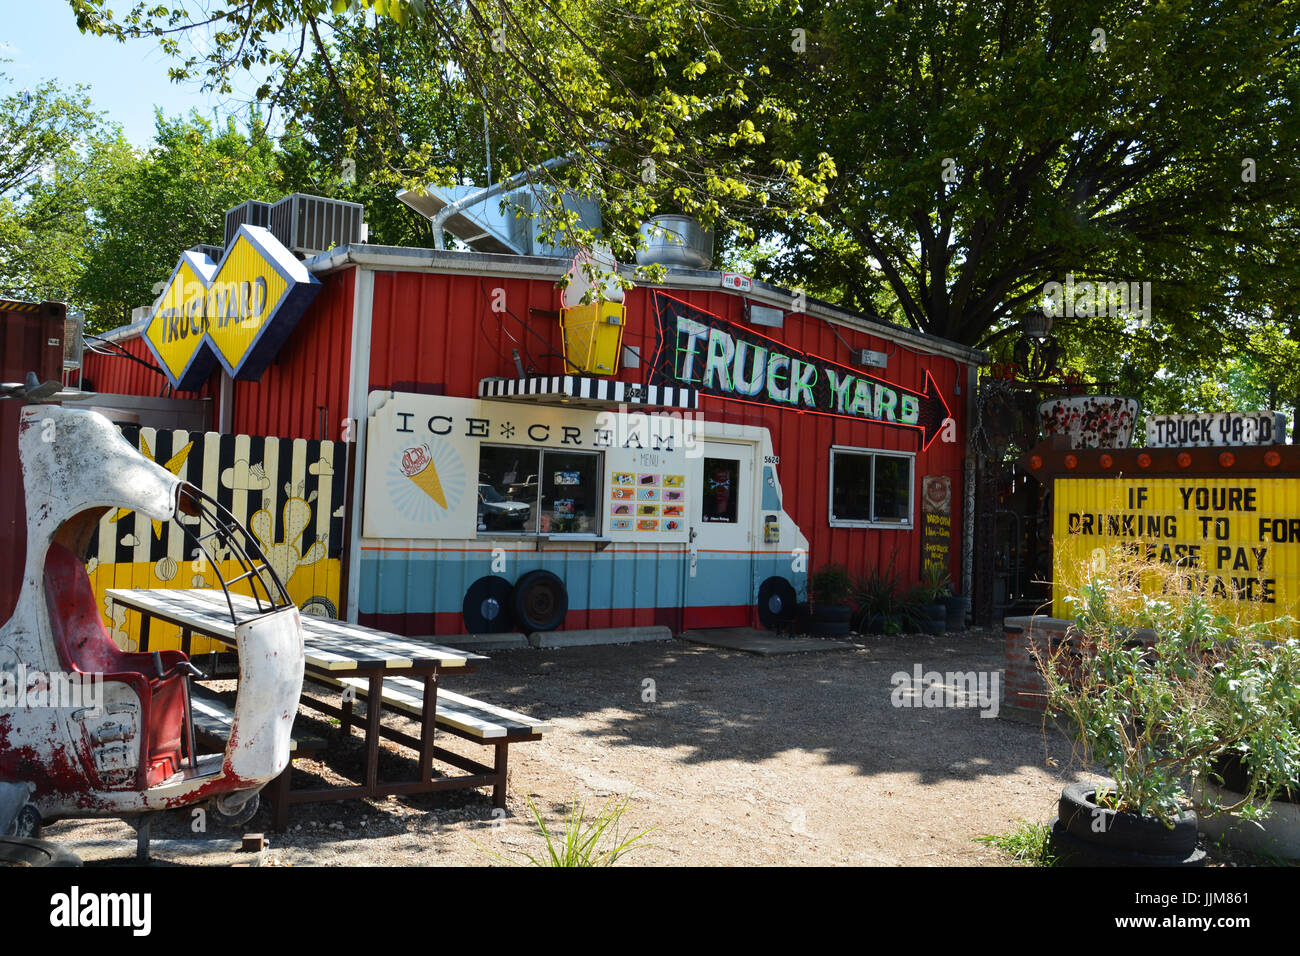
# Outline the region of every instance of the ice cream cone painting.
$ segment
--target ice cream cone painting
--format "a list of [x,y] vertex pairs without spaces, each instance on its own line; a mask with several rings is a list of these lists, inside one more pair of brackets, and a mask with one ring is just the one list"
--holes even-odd
[[401,468],[404,475],[440,506],[445,509],[448,507],[444,491],[436,469],[430,457],[428,444],[405,449],[402,457]]

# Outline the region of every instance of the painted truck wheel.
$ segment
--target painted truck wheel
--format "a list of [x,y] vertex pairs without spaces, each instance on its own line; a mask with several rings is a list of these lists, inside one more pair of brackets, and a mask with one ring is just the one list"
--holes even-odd
[[496,576],[485,576],[472,583],[465,594],[462,606],[462,613],[466,630],[469,634],[502,633],[512,630],[514,625],[512,609],[513,588],[507,579]]
[[794,619],[798,603],[795,589],[785,578],[774,576],[763,581],[759,587],[756,610],[759,621],[765,628],[774,629]]
[[515,619],[519,627],[527,632],[548,631],[558,628],[564,621],[568,607],[567,592],[561,579],[549,571],[535,570],[520,577],[515,584],[513,604]]

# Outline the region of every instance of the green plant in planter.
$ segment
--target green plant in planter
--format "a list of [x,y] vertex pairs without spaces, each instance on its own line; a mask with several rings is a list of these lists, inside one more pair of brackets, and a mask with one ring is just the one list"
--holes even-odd
[[897,611],[910,632],[924,632],[928,624],[935,619],[932,610],[935,604],[931,591],[926,585],[919,585],[908,590],[897,602]]
[[[857,609],[855,622],[857,631],[868,631],[868,621],[876,619],[880,622],[878,626],[883,633],[897,633],[903,624],[898,619],[898,577],[891,562],[887,568],[871,568],[852,581],[850,597]],[[888,630],[891,622],[896,625],[893,631]]]
[[926,565],[924,569],[921,588],[929,599],[928,603],[941,603],[943,599],[952,595],[951,581],[948,573],[940,567],[933,565]]
[[[1205,778],[1223,754],[1241,750],[1258,755],[1262,771],[1250,796],[1270,800],[1284,783],[1300,776],[1300,644],[1272,639],[1292,622],[1244,623],[1224,616],[1194,576],[1117,553],[1068,598],[1078,612],[1070,640],[1038,658],[1052,711],[1071,718],[1085,761],[1101,765],[1116,783],[1112,792],[1098,791],[1096,803],[1115,811],[1157,818],[1171,827],[1194,802],[1189,785],[1195,777]],[[1247,800],[1233,806],[1203,805],[1198,808],[1253,817],[1260,811]]]
[[841,565],[833,563],[826,563],[809,576],[807,586],[808,597],[815,606],[842,606],[846,604],[853,589],[853,582],[846,569]]

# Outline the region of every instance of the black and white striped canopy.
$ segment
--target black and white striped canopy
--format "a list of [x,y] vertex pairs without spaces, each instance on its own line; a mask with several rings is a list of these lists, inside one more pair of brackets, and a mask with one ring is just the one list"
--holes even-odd
[[478,395],[483,398],[526,400],[544,403],[564,401],[569,404],[606,407],[612,404],[623,404],[696,411],[698,407],[698,393],[695,389],[614,381],[603,378],[569,375],[515,379],[493,378],[481,380]]

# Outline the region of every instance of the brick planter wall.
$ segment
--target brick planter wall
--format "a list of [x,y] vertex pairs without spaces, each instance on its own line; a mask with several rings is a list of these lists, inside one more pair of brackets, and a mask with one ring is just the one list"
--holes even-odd
[[[1000,713],[1013,719],[1037,719],[1045,713],[1047,701],[1045,685],[1038,669],[1035,653],[1045,657],[1051,654],[1060,642],[1070,637],[1072,621],[1040,615],[1009,617],[1004,619],[1005,647],[1004,693]],[[1135,637],[1149,647],[1154,643],[1155,633],[1144,628],[1133,632]]]

